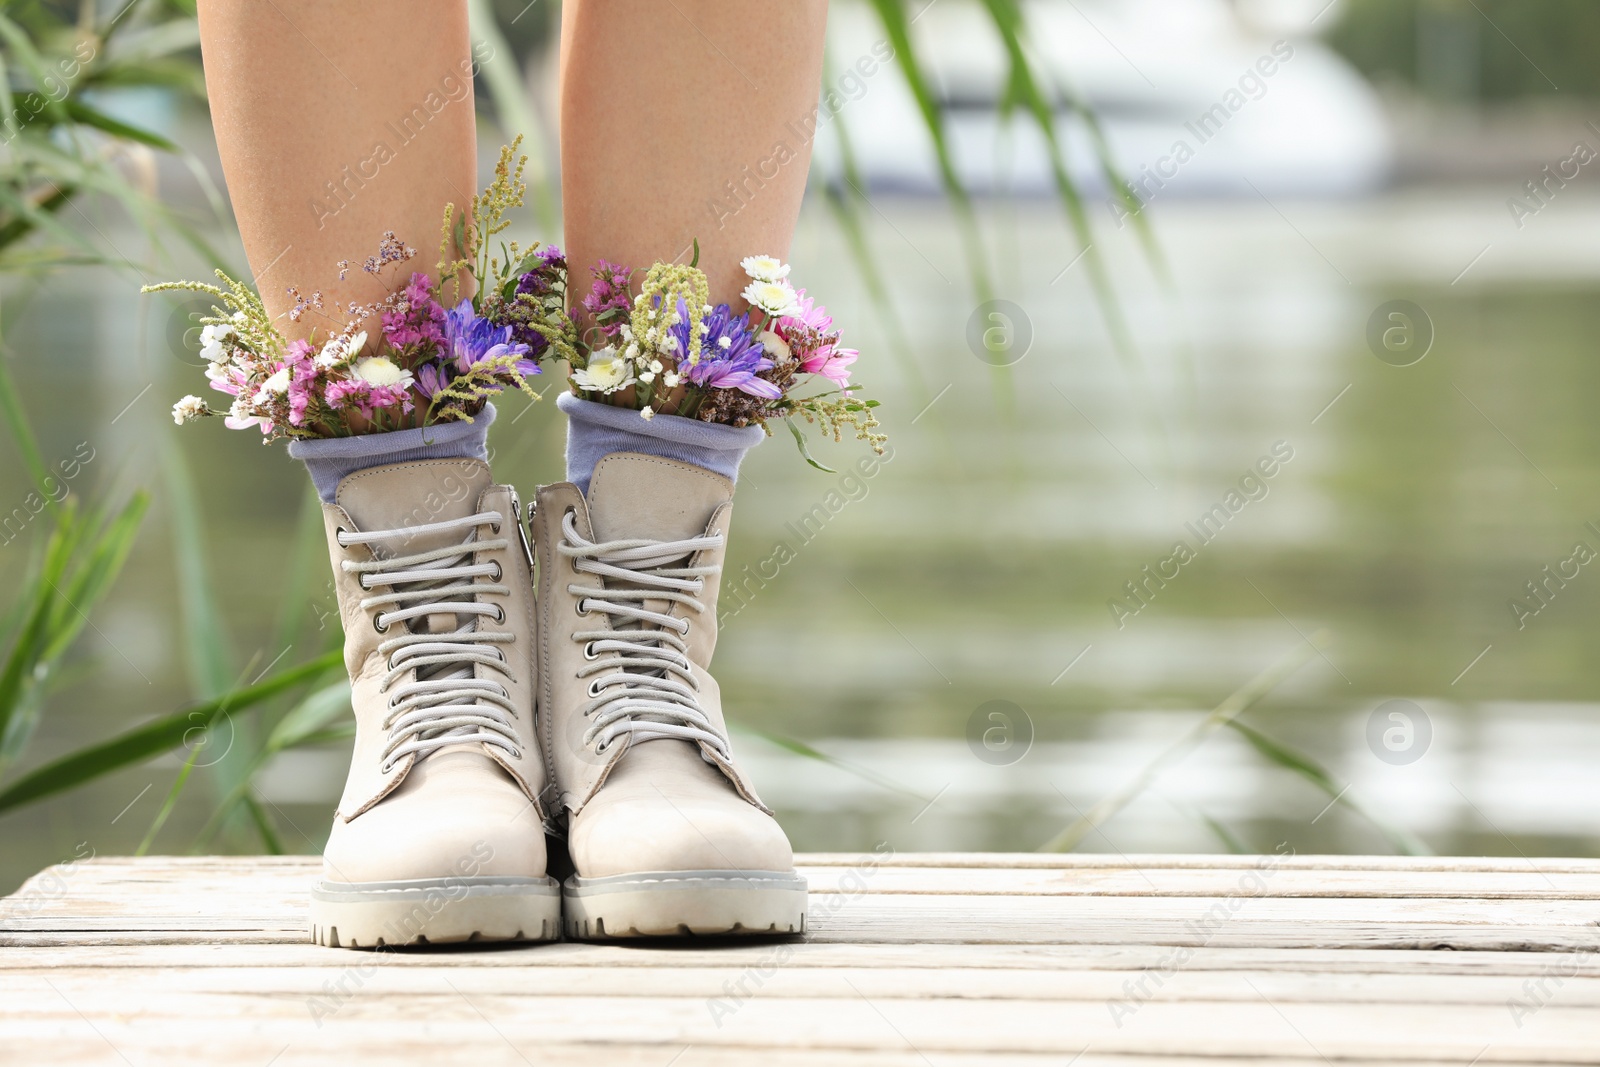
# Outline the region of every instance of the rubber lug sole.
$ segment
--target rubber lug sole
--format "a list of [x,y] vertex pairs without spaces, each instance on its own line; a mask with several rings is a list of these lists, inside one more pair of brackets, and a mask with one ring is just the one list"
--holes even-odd
[[709,870],[673,872],[645,872],[593,879],[572,876],[562,885],[566,935],[574,939],[601,940],[647,937],[722,936],[785,936],[805,933],[808,883],[796,872]]
[[328,947],[365,949],[468,942],[547,941],[560,937],[562,896],[559,884],[552,878],[497,878],[482,876],[351,884],[322,881],[312,889],[310,931],[312,942]]

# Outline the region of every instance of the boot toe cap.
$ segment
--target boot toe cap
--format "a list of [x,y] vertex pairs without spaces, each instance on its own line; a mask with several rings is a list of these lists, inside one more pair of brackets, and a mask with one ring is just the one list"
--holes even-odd
[[447,755],[420,765],[411,776],[399,789],[351,820],[337,818],[324,852],[325,879],[346,884],[485,876],[545,878],[547,854],[541,820],[529,799],[498,767],[484,767],[488,760],[476,756],[477,767],[449,768]]
[[701,796],[657,797],[653,802],[643,797],[608,796],[604,790],[571,822],[569,844],[575,868],[586,879],[641,872],[708,870],[786,871],[794,866],[791,845],[776,820],[731,792]]

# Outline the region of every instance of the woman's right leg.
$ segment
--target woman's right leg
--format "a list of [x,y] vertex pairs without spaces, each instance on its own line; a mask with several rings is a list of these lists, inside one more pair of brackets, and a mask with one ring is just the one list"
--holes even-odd
[[[560,889],[547,875],[539,797],[544,767],[532,726],[534,661],[531,582],[513,490],[492,484],[483,449],[492,406],[474,420],[418,429],[292,442],[291,454],[306,460],[321,495],[345,637],[357,731],[352,764],[312,897],[313,938],[334,946],[555,937],[559,929]],[[207,82],[225,174],[258,289],[287,338],[325,337],[345,324],[336,303],[368,303],[405,284],[413,267],[431,273],[444,206],[467,204],[476,181],[470,54],[465,0],[201,0],[199,11]],[[372,276],[360,267],[388,230],[421,253],[416,261]],[[291,321],[289,286],[322,292],[326,308]],[[341,282],[339,260],[352,268]]]
[[[387,230],[421,252],[413,266],[432,272],[444,207],[468,203],[476,185],[475,120],[466,4],[436,0],[271,0],[200,0],[199,13],[206,79],[222,166],[256,285],[288,338],[304,337],[315,326],[325,337],[331,322],[310,313],[294,324],[284,315],[293,303],[285,289],[322,290],[333,316],[332,302],[371,301],[404,283],[409,272],[392,270],[379,280],[359,269]],[[338,262],[352,264],[346,280],[340,282]],[[426,103],[445,101],[435,114]]]

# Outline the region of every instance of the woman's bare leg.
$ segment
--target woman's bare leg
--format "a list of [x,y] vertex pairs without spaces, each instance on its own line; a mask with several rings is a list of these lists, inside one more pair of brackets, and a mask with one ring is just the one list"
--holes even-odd
[[691,240],[698,239],[713,302],[734,302],[745,283],[738,260],[755,253],[787,257],[806,180],[821,71],[827,0],[658,0],[566,0],[562,17],[561,132],[565,236],[575,292],[587,292],[590,268],[601,258],[642,269],[657,261],[688,260]]
[[[231,199],[257,286],[284,333],[292,338],[342,323],[331,302],[373,301],[409,278],[409,270],[391,270],[379,281],[359,269],[388,229],[420,252],[410,266],[433,274],[442,213],[447,203],[466,204],[476,183],[475,125],[467,12],[464,0],[200,0],[199,13],[205,73],[219,149]],[[327,319],[308,313],[296,324],[287,320],[290,284],[307,293],[320,289],[328,303]],[[339,281],[340,260],[351,262],[347,280]]]

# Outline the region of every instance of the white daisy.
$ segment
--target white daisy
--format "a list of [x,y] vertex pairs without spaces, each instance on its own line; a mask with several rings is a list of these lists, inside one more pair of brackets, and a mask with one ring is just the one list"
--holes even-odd
[[798,314],[800,310],[796,291],[786,282],[781,281],[771,282],[758,280],[750,283],[741,295],[752,305],[770,315],[779,317]]
[[757,255],[744,258],[740,264],[750,278],[764,282],[777,282],[787,277],[790,271],[789,265],[783,263],[774,256]]
[[373,385],[400,388],[408,388],[413,384],[414,378],[411,372],[400,368],[392,359],[380,356],[361,359],[351,369],[352,376]]
[[573,379],[580,389],[607,394],[614,392],[634,383],[635,379],[631,362],[621,357],[614,347],[608,346],[591,354],[586,367],[573,370]]

